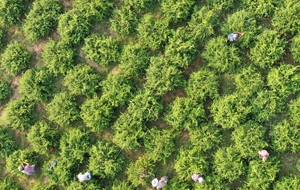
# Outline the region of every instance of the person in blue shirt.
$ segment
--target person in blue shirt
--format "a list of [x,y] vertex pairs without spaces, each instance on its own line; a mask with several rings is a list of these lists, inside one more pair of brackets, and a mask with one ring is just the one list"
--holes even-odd
[[[229,34],[228,35],[228,40],[231,42],[237,41],[245,34],[238,32],[234,32]],[[238,35],[239,33],[240,35],[241,36]]]

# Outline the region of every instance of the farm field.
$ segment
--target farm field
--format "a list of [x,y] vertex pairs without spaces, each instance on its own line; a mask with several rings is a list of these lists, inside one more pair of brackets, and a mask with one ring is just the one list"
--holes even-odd
[[[150,176],[155,173],[158,179],[166,175],[170,178],[163,190],[218,190],[236,189],[243,190],[300,189],[300,9],[300,2],[296,0],[0,0],[0,189],[9,190],[17,189],[50,190],[153,190]],[[28,175],[17,170],[23,162],[36,164],[38,168],[34,175]],[[82,183],[73,180],[79,173],[91,172],[93,178]],[[227,38],[231,32],[240,32],[244,34],[238,41],[229,42]],[[202,183],[193,182],[191,176],[195,173],[201,174],[206,182]],[[266,161],[259,158],[258,151],[266,149],[270,155]],[[144,179],[138,178],[146,169],[148,173]],[[49,169],[54,160],[58,163]]]

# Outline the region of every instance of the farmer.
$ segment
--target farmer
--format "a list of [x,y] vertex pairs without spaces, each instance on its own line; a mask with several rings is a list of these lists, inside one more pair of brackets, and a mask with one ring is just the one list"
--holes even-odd
[[83,182],[87,180],[90,180],[92,177],[91,173],[88,171],[84,174],[80,173],[79,175],[78,173],[78,177],[76,177],[75,176],[74,181],[78,181],[79,179],[79,182]]
[[[245,34],[238,32],[234,32],[229,34],[228,35],[228,40],[231,42],[237,41]],[[237,35],[240,34],[240,36]]]
[[55,146],[50,146],[52,147],[48,150],[52,153],[56,152],[55,151]]
[[167,183],[167,182],[169,179],[169,177],[168,176],[164,176],[160,179],[162,180],[159,180],[157,186],[156,185],[157,190],[161,190],[161,188],[165,187]]
[[[34,174],[36,169],[34,168],[36,168],[35,165],[30,165],[29,163],[25,162],[23,162],[21,167],[20,165],[18,169],[18,170],[29,175],[33,175]],[[26,167],[23,165],[26,164]]]
[[192,175],[192,179],[196,182],[202,183],[205,182],[205,181],[201,175],[197,173],[195,173]]
[[267,150],[262,150],[258,152],[259,154],[259,158],[262,158],[263,161],[266,161],[268,156],[269,156],[269,154]]

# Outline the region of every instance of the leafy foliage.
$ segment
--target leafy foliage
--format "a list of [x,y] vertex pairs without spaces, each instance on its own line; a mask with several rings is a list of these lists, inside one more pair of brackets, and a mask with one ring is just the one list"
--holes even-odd
[[60,137],[56,127],[55,128],[44,121],[41,121],[32,126],[29,132],[27,137],[33,148],[33,150],[41,154],[49,155],[50,153],[48,149],[52,146],[58,147],[59,143],[59,139]]
[[147,68],[150,63],[150,54],[146,48],[146,47],[143,46],[139,44],[130,45],[132,44],[130,44],[125,46],[121,56],[121,63],[119,66],[125,74],[126,75],[138,76],[139,75]]
[[15,44],[9,44],[5,50],[5,51],[1,56],[1,64],[2,68],[6,69],[8,73],[12,75],[16,75],[19,72],[27,68],[31,55],[31,53],[30,52],[26,50],[26,46],[22,45],[18,43],[13,43]]
[[173,64],[180,68],[187,68],[189,64],[191,64],[194,58],[194,56],[197,50],[196,49],[197,47],[195,39],[192,35],[187,33],[184,28],[180,28],[175,31],[172,31],[173,34],[165,48],[165,55],[170,61]]
[[269,136],[271,137],[272,143],[273,148],[279,152],[287,151],[289,150],[293,152],[300,150],[300,143],[299,145],[300,137],[300,129],[296,126],[291,124],[286,120],[283,121],[283,122],[276,124],[270,132]]
[[112,19],[110,19],[111,25],[111,29],[116,32],[117,32],[123,36],[130,34],[134,32],[135,32],[138,22],[137,14],[135,12],[132,8],[131,6],[122,6],[121,8],[114,10]]
[[153,50],[156,50],[164,47],[167,42],[169,36],[171,31],[168,27],[169,25],[168,20],[158,19],[153,16],[149,14],[146,14],[138,25],[137,29],[138,33],[138,37],[140,41],[149,47]]
[[276,7],[277,1],[269,0],[244,0],[243,2],[243,6],[248,9],[249,9],[250,12],[260,17],[269,17],[273,16]]
[[76,55],[76,50],[72,48],[64,43],[53,40],[50,40],[45,46],[42,55],[43,60],[50,71],[56,75],[60,74],[64,74],[68,71],[74,66],[75,62],[74,60]]
[[268,189],[273,181],[275,181],[275,178],[280,166],[279,165],[280,161],[279,161],[274,157],[270,157],[272,158],[268,158],[268,160],[264,162],[261,160],[254,160],[250,161],[248,174],[247,177],[247,185],[252,189]]
[[47,100],[51,94],[52,90],[54,86],[53,81],[54,83],[54,76],[49,71],[46,67],[43,66],[36,69],[30,69],[25,72],[22,76],[19,82],[19,93],[23,96],[30,99],[35,100],[43,101],[47,101]]
[[4,100],[8,97],[7,96],[11,94],[11,90],[10,88],[6,82],[2,80],[0,80],[0,103],[6,101]]
[[145,83],[145,87],[150,89],[161,95],[167,92],[172,90],[177,86],[183,85],[182,84],[183,78],[182,73],[177,67],[171,64],[169,60],[161,56],[162,57],[151,57],[150,62],[151,60],[151,63],[149,67],[146,71],[147,82]]
[[288,106],[289,106],[289,110],[288,113],[290,117],[290,119],[294,125],[299,126],[300,126],[300,106],[299,108],[300,102],[300,98],[298,97],[297,99],[291,100],[291,101]]
[[219,37],[211,39],[205,47],[205,51],[202,53],[202,57],[206,58],[209,62],[208,66],[209,66],[215,69],[220,72],[224,72],[228,71],[231,72],[236,68],[234,67],[240,65],[241,61],[239,55],[239,50],[235,47],[233,45],[229,46],[227,44],[227,38],[225,38],[221,36],[219,36]]
[[137,12],[141,12],[141,11],[146,9],[148,7],[153,4],[153,0],[124,0],[124,5],[129,5],[135,8]]
[[201,125],[199,124],[202,122],[206,120],[205,110],[204,109],[203,105],[196,102],[195,100],[187,98],[176,98],[174,102],[172,102],[170,106],[167,114],[165,118],[165,119],[169,125],[170,125],[175,129],[179,129],[186,128],[190,130],[191,129],[196,128]]
[[25,11],[27,7],[25,6],[26,0],[1,0],[0,3],[0,19],[2,23],[5,23],[14,24],[21,20],[25,13]]
[[176,177],[174,177],[169,180],[168,181],[167,186],[165,186],[165,189],[168,190],[174,190],[172,189],[181,190],[186,190],[190,189],[189,185],[186,182],[182,181]]
[[188,97],[200,102],[201,101],[205,101],[208,97],[212,99],[219,96],[218,90],[219,86],[219,77],[213,72],[209,70],[200,70],[196,72],[194,72],[190,75],[190,79],[189,79],[187,88],[185,90],[187,94]]
[[[4,128],[0,128],[0,150],[1,148],[0,154],[0,158],[2,159],[6,158],[10,155],[17,149],[16,142],[13,140],[12,135],[12,134],[5,129]],[[1,184],[0,186],[1,188]]]
[[70,90],[71,94],[78,95],[91,95],[95,94],[96,90],[99,88],[102,77],[96,72],[94,68],[88,65],[80,64],[76,66],[71,70],[70,69],[64,79],[64,83],[68,88]]
[[272,30],[266,30],[257,36],[257,41],[255,45],[250,51],[250,59],[252,60],[254,64],[262,68],[270,67],[277,61],[281,58],[283,57],[285,45],[286,45],[286,42],[278,36],[276,31]]
[[106,143],[98,142],[97,144],[92,146],[90,150],[89,166],[89,170],[94,174],[92,175],[98,175],[102,178],[114,178],[117,174],[119,172],[122,170],[124,163],[124,158],[119,149],[115,146],[108,143]]
[[223,178],[228,180],[230,182],[234,181],[235,179],[239,178],[240,175],[244,173],[245,168],[240,156],[235,147],[229,146],[231,147],[225,147],[218,150],[215,154],[214,159],[215,157],[214,166],[215,170],[219,176]]
[[79,113],[78,106],[76,102],[75,101],[75,97],[65,92],[61,92],[63,93],[55,94],[53,99],[50,104],[49,103],[47,109],[49,116],[50,120],[55,122],[60,125],[70,125],[70,123],[78,119]]
[[103,66],[106,66],[115,62],[116,62],[119,56],[119,42],[116,40],[110,37],[103,37],[96,34],[92,34],[92,35],[85,39],[85,45],[82,49],[88,58],[98,63]]
[[191,13],[191,11],[195,2],[196,1],[190,0],[161,0],[161,6],[162,12],[165,18],[170,20],[171,21],[176,23],[177,22],[186,20]]
[[14,183],[11,177],[6,177],[3,179],[1,179],[0,184],[0,189],[7,190],[5,189],[9,190],[7,189],[12,190],[21,190],[21,188]]
[[24,130],[28,128],[33,124],[34,120],[34,114],[33,116],[34,111],[34,107],[35,105],[33,101],[28,99],[21,99],[17,100],[11,100],[7,105],[5,109],[6,115],[6,120],[9,126],[10,126],[15,129]]
[[234,7],[236,3],[235,0],[208,0],[206,1],[210,4],[216,9],[221,11],[222,10],[228,10]]
[[284,5],[282,6],[277,10],[276,11],[272,21],[273,26],[280,31],[280,32],[285,34],[285,36],[287,32],[289,32],[293,34],[300,31],[300,17],[298,13],[299,13],[300,9],[300,5],[298,1],[292,0],[286,0],[285,2],[284,0]]
[[24,31],[27,38],[32,41],[35,41],[49,34],[53,27],[57,26],[58,22],[59,15],[62,13],[62,7],[59,1],[60,0],[38,0],[33,3],[33,6],[26,18],[24,26]]
[[0,49],[1,49],[3,45],[3,41],[4,35],[3,31],[0,27]]
[[135,188],[127,181],[123,181],[115,180],[113,186],[112,185],[112,190],[125,190],[123,189],[130,190],[135,190]]
[[300,42],[300,36],[299,34],[293,38],[292,41],[290,49],[292,55],[295,62],[300,62],[300,44],[299,46]]
[[100,189],[101,185],[102,184],[98,184],[97,181],[93,180],[87,183],[78,183],[78,181],[74,181],[70,183],[70,185],[65,189],[70,190],[75,190],[73,189],[80,190],[91,190]]
[[300,181],[299,177],[290,174],[289,176],[284,176],[280,177],[280,179],[276,181],[275,186],[274,184],[274,188],[275,190],[288,189],[297,189],[300,185]]

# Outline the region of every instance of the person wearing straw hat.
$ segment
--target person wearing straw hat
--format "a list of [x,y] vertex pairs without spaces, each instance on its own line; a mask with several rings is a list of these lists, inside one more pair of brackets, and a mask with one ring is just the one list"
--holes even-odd
[[[228,40],[231,42],[237,41],[245,34],[238,32],[234,32],[229,34],[228,35]],[[237,35],[240,34],[240,36]]]
[[268,156],[269,156],[269,154],[267,150],[262,150],[258,152],[259,154],[259,158],[262,158],[263,161],[266,161]]
[[[157,186],[156,184],[154,180],[156,179],[152,180],[152,185],[158,189],[156,190],[161,190],[162,188],[166,186],[169,179],[169,177],[168,176],[164,176],[157,182]],[[154,186],[155,184],[156,186]],[[154,185],[153,184],[154,182]]]
[[92,177],[91,173],[88,171],[86,173],[82,174],[83,173],[78,174],[78,177],[75,177],[74,180],[75,181],[83,182],[87,180],[90,180]]
[[204,183],[205,181],[201,175],[197,173],[194,173],[192,176],[192,178],[195,182]]

